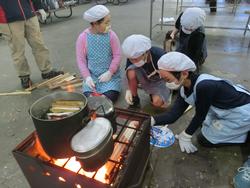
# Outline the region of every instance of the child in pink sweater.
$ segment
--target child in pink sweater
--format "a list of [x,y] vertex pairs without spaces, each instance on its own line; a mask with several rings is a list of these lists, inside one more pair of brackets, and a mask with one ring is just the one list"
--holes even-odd
[[121,81],[120,70],[121,56],[120,43],[118,38],[114,31],[111,30],[110,22],[111,18],[109,10],[105,6],[101,5],[96,5],[85,12],[83,17],[90,23],[90,27],[84,30],[79,36],[76,43],[76,50],[77,62],[80,72],[84,79],[83,86],[83,92],[87,97],[93,93],[100,93],[104,95],[113,101],[116,101],[119,95],[121,88]]

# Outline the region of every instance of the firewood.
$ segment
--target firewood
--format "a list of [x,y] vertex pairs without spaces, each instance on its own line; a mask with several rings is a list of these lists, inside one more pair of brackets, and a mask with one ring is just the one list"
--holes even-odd
[[51,89],[55,89],[61,86],[61,84],[63,84],[65,82],[70,81],[76,78],[75,77],[74,75],[69,75],[67,76],[67,75],[60,78],[60,79],[48,84],[50,90]]
[[60,78],[63,74],[61,74],[55,77],[42,82],[37,85],[36,87],[39,88],[43,87],[49,83],[56,80]]
[[14,91],[16,92],[12,92],[0,93],[0,96],[7,96],[20,95],[24,95],[31,94],[31,92],[29,91]]
[[59,82],[64,79],[72,75],[68,74],[70,73],[66,73],[57,78],[53,80],[52,80],[46,84],[49,88],[50,87],[54,85],[56,85],[57,82]]

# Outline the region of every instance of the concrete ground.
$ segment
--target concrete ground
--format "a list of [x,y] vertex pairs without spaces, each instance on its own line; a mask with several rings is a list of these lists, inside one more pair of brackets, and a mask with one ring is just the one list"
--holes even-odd
[[[233,187],[232,181],[238,167],[240,167],[250,152],[248,146],[238,146],[208,149],[198,146],[195,135],[192,140],[198,148],[198,152],[194,154],[186,154],[181,152],[177,141],[171,147],[163,149],[153,148],[150,168],[147,172],[144,182],[143,187],[152,188],[180,187],[225,188]],[[1,127],[0,136],[0,188],[25,188],[30,187],[15,160],[11,152],[13,148],[31,133],[34,129],[32,121],[28,113],[28,109],[32,103],[41,97],[52,92],[54,92],[46,89],[38,89],[33,91],[31,95],[9,96],[0,96],[0,123]],[[243,30],[223,30],[214,28],[206,30],[208,45],[208,57],[206,62],[203,67],[202,71],[233,80],[250,88],[250,62],[248,45],[250,38],[250,32],[247,33],[246,37],[243,37]],[[94,2],[78,6],[73,8],[73,16],[68,19],[59,19],[53,18],[53,22],[42,26],[42,30],[46,44],[50,50],[51,60],[56,68],[63,68],[65,71],[79,74],[75,58],[75,42],[79,33],[89,25],[82,20],[82,13],[90,7],[94,5]],[[112,27],[122,42],[129,34],[139,33],[149,36],[149,30],[150,2],[142,0],[130,0],[126,3],[119,6],[107,5],[111,11],[112,17]],[[243,11],[250,8],[249,4],[245,2],[241,2],[235,16],[231,12],[232,8],[228,7],[218,9],[217,14],[210,14],[208,8],[205,9],[207,13],[207,20],[206,25],[211,26],[237,27],[244,28],[248,17]],[[10,92],[21,89],[19,81],[13,68],[9,50],[6,42],[0,39],[0,92]],[[194,112],[192,110],[187,113],[175,123],[168,127],[175,133],[179,133],[187,126],[191,119]],[[30,49],[27,44],[26,55],[31,66],[32,73],[31,77],[34,82],[40,82],[41,78],[40,73],[36,65]],[[161,46],[165,33],[172,27],[163,27],[163,30],[156,26],[153,30],[152,40],[154,45]],[[175,17],[176,0],[165,0],[165,17]],[[149,106],[149,98],[143,91],[139,91],[142,102],[142,110],[152,114],[157,112],[153,109]],[[161,0],[155,0],[154,5],[154,13],[153,18],[154,24],[157,23],[160,16],[161,4]],[[122,93],[116,106],[124,108],[128,108],[124,100],[124,93],[125,89],[124,87]],[[192,1],[188,0],[183,4],[200,5],[205,5],[203,1],[196,0]],[[219,1],[220,6],[229,4],[223,1]],[[125,60],[123,57],[122,70],[123,70]]]

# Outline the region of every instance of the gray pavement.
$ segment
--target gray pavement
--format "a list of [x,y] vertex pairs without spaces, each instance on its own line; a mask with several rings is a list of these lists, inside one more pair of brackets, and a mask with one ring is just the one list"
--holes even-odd
[[[228,188],[232,187],[232,179],[239,167],[250,153],[249,146],[238,146],[208,149],[198,145],[194,135],[193,140],[197,146],[199,151],[197,153],[189,155],[181,152],[176,141],[172,147],[163,149],[153,148],[152,157],[150,162],[150,166],[145,177],[143,187],[152,188],[184,187],[221,188]],[[0,136],[0,188],[28,188],[29,186],[17,163],[11,153],[12,149],[32,132],[34,131],[34,127],[31,118],[29,117],[28,110],[31,104],[41,97],[52,92],[54,92],[46,89],[38,89],[33,91],[31,95],[15,96],[0,96],[0,123],[1,127]],[[250,38],[250,32],[247,33],[246,37],[243,37],[243,30],[222,30],[216,29],[206,29],[208,40],[208,57],[206,62],[203,67],[202,71],[233,80],[250,88],[250,58],[248,45]],[[63,68],[65,71],[79,74],[75,58],[75,42],[79,33],[89,25],[82,20],[82,13],[95,3],[87,3],[73,8],[73,16],[68,19],[61,19],[53,18],[53,22],[42,26],[41,28],[44,36],[45,42],[49,49],[52,62],[56,68]],[[129,34],[139,33],[149,36],[149,18],[150,2],[143,0],[129,0],[128,3],[117,6],[107,5],[111,11],[112,17],[112,28],[117,34],[122,42]],[[0,39],[0,92],[9,92],[21,89],[19,81],[13,68],[9,50],[6,42]],[[210,14],[208,7],[206,11],[208,15],[207,24],[216,26],[220,25],[244,28],[248,16],[242,12],[250,7],[248,3],[242,2],[238,8],[235,17],[231,12],[231,8],[218,9],[217,14]],[[184,129],[190,121],[194,112],[193,109],[175,123],[169,127],[174,133],[178,133]],[[31,79],[35,82],[41,82],[41,75],[36,65],[30,49],[27,44],[26,54],[32,70]],[[162,46],[164,35],[171,27],[163,27],[163,30],[156,26],[153,30],[152,40],[154,45]],[[169,17],[174,16],[176,19],[175,11],[176,1],[172,0],[165,0],[165,12],[164,16]],[[140,90],[140,96],[142,100],[142,111],[153,114],[157,112],[149,106],[149,97]],[[161,0],[156,0],[154,4],[154,24],[157,23],[160,16],[161,4]],[[124,95],[125,87],[116,105],[126,109],[127,105],[124,100]],[[204,1],[184,1],[184,3],[194,3],[198,2],[204,5]],[[126,60],[123,57],[122,71]],[[222,4],[226,4],[223,0],[218,2]]]

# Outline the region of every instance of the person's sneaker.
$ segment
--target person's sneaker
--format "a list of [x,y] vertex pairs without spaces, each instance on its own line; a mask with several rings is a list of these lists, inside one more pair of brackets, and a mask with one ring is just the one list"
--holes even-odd
[[248,156],[248,160],[243,164],[243,166],[238,169],[238,173],[235,176],[233,180],[234,186],[236,188],[249,188],[250,186],[250,156]]
[[42,73],[41,75],[43,79],[50,79],[57,76],[61,74],[64,74],[64,72],[62,71],[51,70],[50,72],[46,73]]
[[29,88],[32,84],[31,80],[30,79],[29,75],[25,76],[20,76],[21,84],[24,89],[25,89]]
[[127,108],[132,109],[140,108],[140,98],[137,96],[133,96],[133,105],[128,105],[130,106]]

